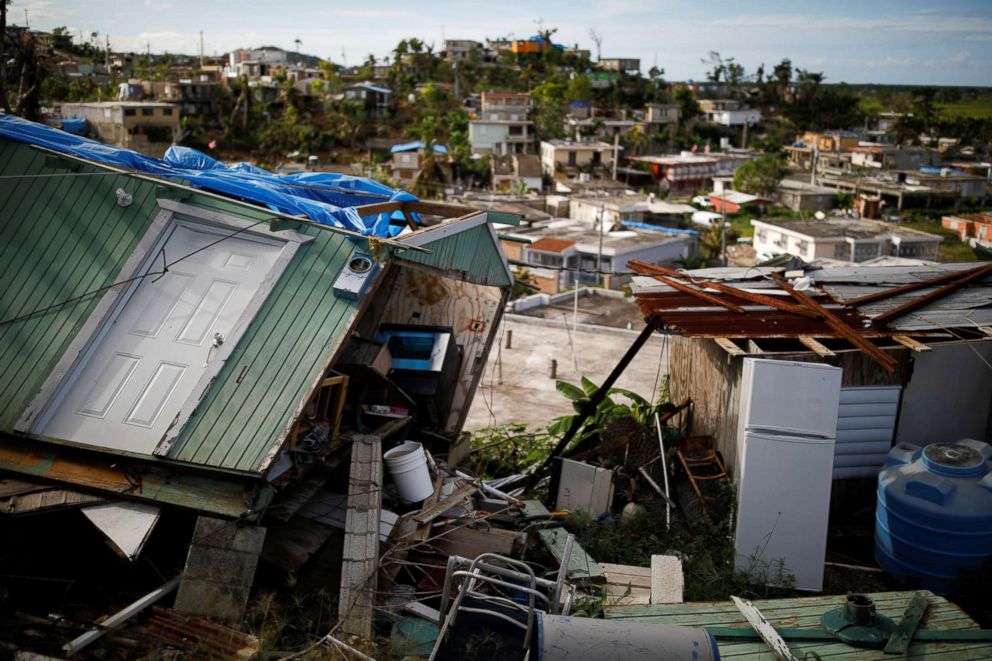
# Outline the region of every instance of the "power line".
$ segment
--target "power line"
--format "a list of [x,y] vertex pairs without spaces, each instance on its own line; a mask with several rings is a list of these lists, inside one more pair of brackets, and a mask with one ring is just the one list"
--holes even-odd
[[151,271],[95,289],[16,317],[0,321],[0,327],[27,319],[70,304],[115,287],[144,279],[151,276],[155,276],[156,280],[168,273],[170,267],[224,241],[264,223],[268,223],[271,219],[265,219],[239,229],[166,264],[165,259],[164,246],[159,252],[163,261],[162,271]]

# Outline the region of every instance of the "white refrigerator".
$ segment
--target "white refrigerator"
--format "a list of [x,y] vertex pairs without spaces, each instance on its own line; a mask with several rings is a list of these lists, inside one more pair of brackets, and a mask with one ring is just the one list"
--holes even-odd
[[775,584],[780,570],[795,577],[795,589],[817,591],[822,588],[833,463],[842,370],[826,365],[786,361],[745,358],[741,383],[736,468],[738,499],[735,541],[737,569]]

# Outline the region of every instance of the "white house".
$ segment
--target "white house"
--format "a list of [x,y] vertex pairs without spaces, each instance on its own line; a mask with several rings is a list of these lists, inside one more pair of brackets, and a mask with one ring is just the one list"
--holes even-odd
[[852,262],[862,262],[882,256],[893,256],[915,258],[936,261],[942,237],[924,232],[882,222],[866,220],[828,219],[820,221],[797,220],[793,221],[750,220],[754,230],[753,246],[760,261],[775,255],[788,253],[810,262],[819,258],[835,259]]

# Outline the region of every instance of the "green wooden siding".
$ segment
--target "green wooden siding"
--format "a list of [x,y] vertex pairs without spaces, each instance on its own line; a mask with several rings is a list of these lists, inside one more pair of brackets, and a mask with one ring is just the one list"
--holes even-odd
[[487,222],[460,233],[441,238],[422,245],[431,251],[430,255],[409,250],[396,255],[400,259],[432,266],[447,272],[454,272],[469,281],[478,284],[496,286],[512,286],[512,280],[508,277],[501,249],[496,246]]
[[[789,640],[789,647],[799,659],[813,651],[822,658],[865,661],[897,658],[973,660],[992,658],[992,644],[984,642],[917,642],[910,645],[908,654],[901,656],[887,655],[881,650],[855,648],[839,641],[834,642]],[[693,627],[750,627],[733,603],[728,601],[661,605],[608,607],[605,611],[606,618],[646,623],[681,625]],[[823,613],[844,605],[845,595],[835,595],[771,600],[757,600],[752,602],[772,625],[785,628],[821,629],[820,618]],[[945,599],[927,591],[922,591],[932,606],[920,627],[921,631],[957,629],[975,629],[979,626],[959,608]],[[722,659],[775,659],[771,650],[764,642],[718,639],[719,651]],[[871,594],[878,612],[898,622],[915,592],[887,592]]]
[[[307,226],[297,231],[315,238],[301,246],[168,451],[168,459],[238,471],[259,472],[289,426],[337,340],[350,329],[359,303],[335,297],[332,286],[354,246],[342,235]],[[108,175],[101,168],[82,166],[76,172],[99,175],[0,179],[0,320],[10,319],[111,284],[159,211],[156,201],[166,188],[124,175]],[[12,324],[0,325],[0,431],[11,431],[101,298],[95,295]],[[490,285],[509,285],[500,254],[485,224],[429,243],[430,255],[407,251],[401,258],[466,275],[468,280]],[[66,172],[46,167],[46,156],[25,145],[0,139],[0,175],[16,175]],[[264,209],[253,210],[195,193],[183,202],[250,220],[270,218]],[[117,207],[114,191],[121,186],[133,195],[134,203],[126,208]]]
[[[111,284],[158,212],[155,201],[157,185],[121,175],[107,175],[105,170],[83,166],[75,172],[46,168],[46,156],[22,143],[0,139],[0,175],[18,178],[0,179],[0,430],[10,432],[99,301],[101,295],[93,295],[13,323],[2,323]],[[133,195],[133,203],[125,209],[116,205],[115,189],[122,187]],[[21,175],[66,174],[70,176],[21,177]]]
[[[312,242],[302,245],[259,311],[168,453],[170,459],[246,471],[261,471],[263,461],[292,422],[294,413],[303,400],[337,338],[349,329],[357,302],[335,297],[332,286],[354,246],[345,236],[306,226],[299,232],[316,237]],[[228,205],[218,201],[194,198],[198,206],[230,212]]]

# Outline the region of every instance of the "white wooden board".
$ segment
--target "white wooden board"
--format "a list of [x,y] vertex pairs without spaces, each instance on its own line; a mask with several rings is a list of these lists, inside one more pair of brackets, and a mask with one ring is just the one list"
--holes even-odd
[[684,579],[681,559],[676,556],[662,555],[653,555],[651,570],[651,604],[683,603]]
[[159,518],[160,511],[158,507],[136,502],[115,502],[85,507],[82,512],[107,538],[118,552],[129,560],[134,560],[141,552]]

